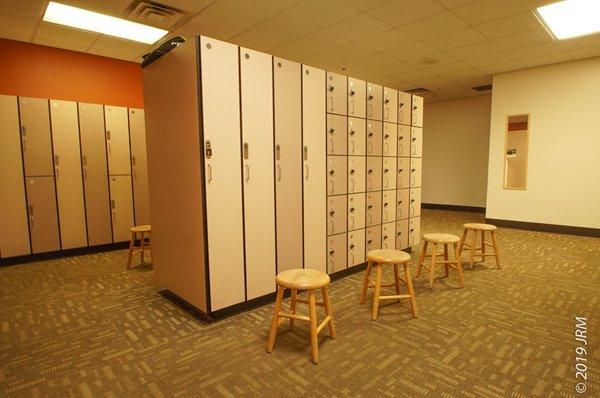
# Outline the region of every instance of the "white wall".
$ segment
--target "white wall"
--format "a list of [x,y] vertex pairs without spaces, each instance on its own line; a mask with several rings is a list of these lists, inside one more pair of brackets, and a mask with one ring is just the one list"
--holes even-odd
[[424,108],[424,122],[422,202],[427,203],[485,207],[486,201],[488,154],[491,102],[491,95],[481,96],[426,104]]
[[[600,228],[600,57],[495,75],[493,80],[492,111],[490,137],[486,217],[488,218],[595,228]],[[527,190],[504,190],[503,183],[504,141],[507,115],[530,113]]]

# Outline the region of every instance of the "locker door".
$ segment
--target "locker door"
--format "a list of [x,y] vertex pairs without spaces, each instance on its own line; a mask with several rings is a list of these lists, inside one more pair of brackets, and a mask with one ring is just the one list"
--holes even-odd
[[399,189],[404,188],[408,188],[410,180],[409,176],[410,176],[410,158],[397,158],[397,183],[396,188]]
[[396,220],[396,211],[397,207],[396,200],[396,190],[382,191],[382,223],[386,223],[391,222]]
[[410,200],[409,213],[410,217],[413,217],[420,216],[421,212],[421,188],[412,188],[414,189],[410,189]]
[[420,158],[411,158],[410,181],[410,186],[411,188],[416,187],[420,187],[421,185],[422,173],[422,159]]
[[423,98],[418,96],[412,95],[412,119],[411,124],[414,126],[423,127]]
[[391,222],[382,225],[381,242],[381,248],[386,249],[395,250],[395,244],[396,239],[395,232],[395,222]]
[[325,104],[326,100],[323,90],[325,83],[325,71],[304,65],[302,74],[303,80],[303,152],[304,210],[304,267],[326,271],[326,213],[327,209],[326,196],[326,144],[324,138],[324,133],[326,129]]
[[366,180],[366,158],[362,156],[348,156],[348,193],[354,193],[365,192]]
[[412,105],[412,98],[411,94],[399,91],[398,94],[398,123],[405,125],[411,125],[411,117],[412,113],[411,109]]
[[348,80],[348,115],[361,118],[366,118],[366,82],[361,80],[349,77]]
[[367,118],[369,119],[381,121],[383,118],[383,109],[382,105],[383,99],[383,86],[371,83],[367,83]]
[[0,258],[31,254],[27,219],[27,206],[26,202],[20,139],[18,107],[17,97],[4,95],[0,95],[0,158],[2,162],[0,169],[0,214]]
[[276,58],[274,72],[274,103],[275,125],[276,193],[277,247],[277,272],[295,268],[301,268],[303,263],[302,240],[302,169],[298,166],[302,163],[301,98],[301,64],[282,59]]
[[127,107],[105,106],[105,122],[107,146],[108,163],[109,175],[131,175],[129,130]]
[[354,231],[348,233],[348,251],[347,262],[349,267],[365,263],[365,229],[361,229]]
[[327,188],[328,186],[327,195],[338,195],[347,193],[347,185],[348,181],[347,174],[347,156],[327,156]]
[[335,235],[328,237],[327,258],[327,263],[328,273],[332,273],[343,270],[347,267],[347,249],[346,251],[347,243],[347,233],[340,233],[342,234]]
[[408,187],[405,189],[401,189],[397,190],[396,205],[397,203],[396,212],[396,219],[405,219],[409,217],[409,203],[410,201],[409,196],[410,196]]
[[60,232],[62,249],[66,249],[87,246],[87,238],[82,173],[77,106],[75,102],[68,101],[50,100],[52,136],[54,155],[55,179],[57,195]]
[[383,130],[383,156],[390,156],[397,157],[397,136],[398,132],[397,125],[392,123],[384,123]]
[[382,131],[383,127],[381,122],[377,121],[373,121],[367,120],[367,149],[366,153],[370,156],[382,156],[382,147],[383,133]]
[[366,121],[362,119],[350,117],[348,119],[348,155],[360,155],[364,156],[366,153]]
[[399,125],[398,128],[397,154],[398,157],[409,157],[411,149],[411,127],[406,125]]
[[382,157],[367,157],[367,172],[366,176],[367,186],[367,191],[380,191],[382,188]]
[[420,217],[409,218],[409,238],[408,247],[411,247],[420,243]]
[[365,193],[360,193],[356,194],[352,194],[348,195],[348,231],[362,229],[365,227],[366,196]]
[[380,224],[375,226],[369,227],[366,228],[366,241],[365,254],[372,250],[381,249],[382,233],[382,228]]
[[382,165],[382,186],[384,190],[389,189],[396,189],[397,171],[397,158],[393,157],[384,157]]
[[332,155],[347,155],[347,143],[348,137],[346,116],[327,114],[327,154]]
[[47,99],[19,97],[19,109],[21,121],[21,135],[24,167],[26,176],[53,176],[53,166],[49,111]]
[[405,249],[409,247],[408,242],[408,229],[409,219],[404,219],[396,222],[396,250],[401,250]]
[[411,157],[422,157],[422,128],[415,127],[411,127]]
[[347,115],[347,77],[342,75],[331,72],[327,72],[327,112],[342,115]]
[[398,91],[390,88],[384,87],[383,92],[383,121],[396,124],[398,114],[397,109]]
[[211,311],[216,310],[245,301],[243,231],[240,140],[238,46],[205,37],[200,37],[201,50],[202,96],[203,112],[202,116],[204,145],[205,179],[208,246]]
[[41,253],[60,250],[60,243],[54,178],[50,176],[44,176],[40,177],[27,177],[26,181],[29,221],[29,228],[31,239],[32,254]]
[[328,218],[327,235],[333,235],[348,231],[347,230],[347,199],[346,195],[339,195],[339,196],[328,197]]
[[382,191],[372,192],[366,194],[366,225],[367,227],[376,225],[381,224],[381,219],[382,213],[381,209],[382,203]]
[[121,242],[130,240],[130,228],[134,225],[133,204],[132,191],[131,176],[126,175],[109,177],[110,184],[112,229],[114,242]]
[[244,48],[240,48],[241,101],[244,180],[243,188],[246,262],[246,287],[248,300],[268,294],[275,291],[274,279],[276,270],[275,255],[275,216],[273,163],[274,165],[273,131],[272,56]]
[[129,109],[129,123],[131,142],[131,163],[133,186],[135,221],[135,225],[146,225],[151,224],[150,219],[148,183],[148,173],[146,149],[146,138],[144,114],[144,109]]
[[87,225],[87,233],[90,246],[112,243],[112,235],[108,172],[104,120],[104,110],[103,105],[79,103],[79,125],[81,145],[83,172],[83,179]]

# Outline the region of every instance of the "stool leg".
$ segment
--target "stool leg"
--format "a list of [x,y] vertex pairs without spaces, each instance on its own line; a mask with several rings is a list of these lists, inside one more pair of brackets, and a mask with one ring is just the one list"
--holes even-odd
[[321,290],[323,298],[323,302],[325,307],[326,315],[330,317],[328,324],[331,339],[335,339],[336,338],[336,334],[331,305],[328,294],[327,287],[322,287]]
[[368,283],[370,275],[372,271],[372,264],[369,260],[367,267],[364,280],[363,282],[363,286],[361,291],[361,295],[359,301],[360,304],[364,304],[366,298],[366,294],[368,290]]
[[131,265],[133,252],[136,235],[135,232],[132,232],[131,235],[130,243],[129,247],[127,265],[127,269],[130,269]]
[[456,243],[452,246],[454,246],[454,252],[456,263],[457,270],[458,274],[459,282],[461,288],[464,288],[464,277],[461,258],[460,257],[460,251],[457,244]]
[[372,320],[376,320],[378,316],[379,299],[381,288],[382,272],[382,268],[381,264],[375,263],[374,267],[376,268],[376,278],[374,292],[372,311]]
[[413,317],[417,318],[417,310],[416,299],[412,283],[410,271],[408,266],[405,262],[404,267],[406,284],[407,286],[408,292],[410,296],[410,302],[413,315]]
[[471,246],[469,264],[471,269],[474,269],[474,261],[476,242],[477,233],[474,229],[472,232]]
[[448,277],[449,275],[449,269],[450,265],[447,263],[449,259],[448,246],[448,244],[444,244],[444,258],[445,264],[444,262],[445,268],[445,276]]
[[496,232],[492,230],[491,233],[492,243],[494,248],[494,252],[496,260],[497,269],[499,269],[501,268],[500,263],[500,256],[496,239],[495,233]]
[[482,246],[481,248],[482,254],[481,258],[483,263],[485,263],[486,258],[485,253],[486,253],[485,236],[485,232],[483,229],[481,232],[481,238]]
[[141,264],[144,264],[144,259],[145,241],[145,233],[143,232],[141,232],[140,244],[141,254]]
[[310,328],[311,350],[311,359],[314,364],[317,364],[319,359],[318,354],[318,344],[317,321],[316,305],[315,290],[309,290],[309,308]]
[[[297,289],[291,289],[290,309],[290,313],[295,314],[296,312]],[[289,327],[290,330],[293,330],[295,318],[290,318],[290,322]]]
[[465,228],[463,232],[463,234],[460,241],[459,250],[462,254],[463,245],[466,240],[468,230]]
[[270,332],[267,343],[267,352],[269,353],[273,351],[274,344],[276,336],[279,323],[279,312],[280,312],[285,289],[281,286],[278,286],[277,296],[274,307],[271,327]]
[[431,289],[433,286],[435,270],[436,260],[437,248],[437,244],[435,243],[434,242],[431,257],[430,273],[429,278],[429,288]]
[[150,252],[151,260],[153,259],[152,256],[152,252],[151,231],[149,231],[148,234],[148,245],[146,246]]
[[416,278],[419,278],[421,274],[422,267],[425,257],[428,245],[428,243],[429,242],[425,241],[423,246],[421,254],[417,265]]
[[[395,287],[396,295],[400,295],[401,291],[400,285],[399,268],[399,264],[394,264],[394,275]],[[395,301],[400,302],[400,298]]]

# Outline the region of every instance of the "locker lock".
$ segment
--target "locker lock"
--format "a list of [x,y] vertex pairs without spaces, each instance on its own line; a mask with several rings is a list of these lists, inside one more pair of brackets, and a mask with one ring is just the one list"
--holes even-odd
[[206,159],[210,159],[212,156],[212,152],[211,143],[208,139],[205,143],[205,155]]
[[411,233],[414,232],[414,229],[411,228],[410,231]]
[[371,100],[373,99],[373,96],[371,95],[369,95],[368,99]]
[[329,91],[332,92],[334,91],[334,86],[332,85],[329,86]]
[[368,209],[372,209],[373,207],[373,205],[368,205]]
[[400,140],[401,140],[405,137],[401,136],[397,139]]
[[387,240],[388,237],[386,236],[388,235],[384,235],[382,238],[383,240]]
[[304,146],[303,151],[303,157],[305,161],[308,160],[308,147],[306,146]]
[[370,168],[368,171],[369,174],[372,174],[373,172],[372,168],[371,170]]
[[332,177],[335,173],[335,171],[334,170],[330,170],[329,173]]
[[355,172],[354,168],[353,170],[352,168],[350,171],[350,174],[354,174]]
[[399,232],[398,231],[397,236],[401,236],[402,234],[403,233]]
[[396,203],[398,203],[398,205],[402,204],[402,200],[400,200]]
[[355,247],[355,246],[356,245],[352,244],[349,246],[352,251]]
[[26,131],[26,126],[22,126],[21,128],[21,132],[22,136],[26,137],[24,136],[26,136],[27,129]]
[[413,110],[416,110],[417,108],[417,106],[413,106]]
[[384,138],[386,139],[389,138],[389,134],[385,134]]
[[369,244],[373,243],[371,242],[373,241],[369,239],[367,242]]
[[353,207],[351,207],[350,210],[350,212],[354,212],[355,208]]
[[390,170],[386,168],[384,171],[384,173],[388,173],[389,171]]
[[335,211],[334,210],[330,210],[329,214],[331,215],[329,216],[333,216],[335,213]]
[[403,107],[404,103],[401,102],[399,105],[399,107]]
[[350,91],[350,96],[354,96],[355,95],[355,91],[353,90]]
[[385,99],[384,103],[387,104],[388,104],[390,100],[389,99]]
[[59,159],[59,155],[57,154],[55,155],[54,156],[54,163],[57,167],[58,166],[60,162]]
[[373,135],[373,133],[371,132],[369,132],[368,137],[372,137]]
[[413,142],[416,141],[416,137],[412,137],[412,140]]
[[401,168],[397,171],[402,172],[404,170]]
[[355,131],[353,130],[351,130],[350,133],[351,136],[354,136],[355,135]]
[[330,134],[332,134],[336,131],[335,130],[334,128],[330,128],[329,131]]
[[107,140],[110,140],[111,138],[111,134],[110,130],[107,130],[106,133]]
[[329,253],[330,255],[334,255],[335,253],[335,251],[334,250],[330,250]]
[[280,149],[280,145],[278,143],[275,148],[275,152],[276,160],[280,160],[280,154],[281,156],[280,151],[281,153]]
[[412,170],[411,168],[411,172],[413,172],[413,173],[417,170],[413,168]]
[[29,205],[28,207],[28,211],[29,215],[33,216],[32,215],[34,214],[34,210],[33,205]]
[[382,204],[384,205],[382,206],[387,207],[388,205],[388,203],[386,202]]
[[413,203],[416,201],[413,199],[411,199],[410,202]]
[[243,156],[246,161],[249,157],[249,147],[248,143],[244,143],[243,146]]

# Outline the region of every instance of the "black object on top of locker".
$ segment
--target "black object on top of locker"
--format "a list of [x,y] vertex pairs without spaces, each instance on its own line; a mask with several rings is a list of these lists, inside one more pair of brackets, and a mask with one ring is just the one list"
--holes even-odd
[[184,43],[187,40],[181,36],[177,36],[167,40],[154,50],[153,51],[142,56],[143,60],[140,66],[143,68],[150,64],[164,55],[173,49]]

